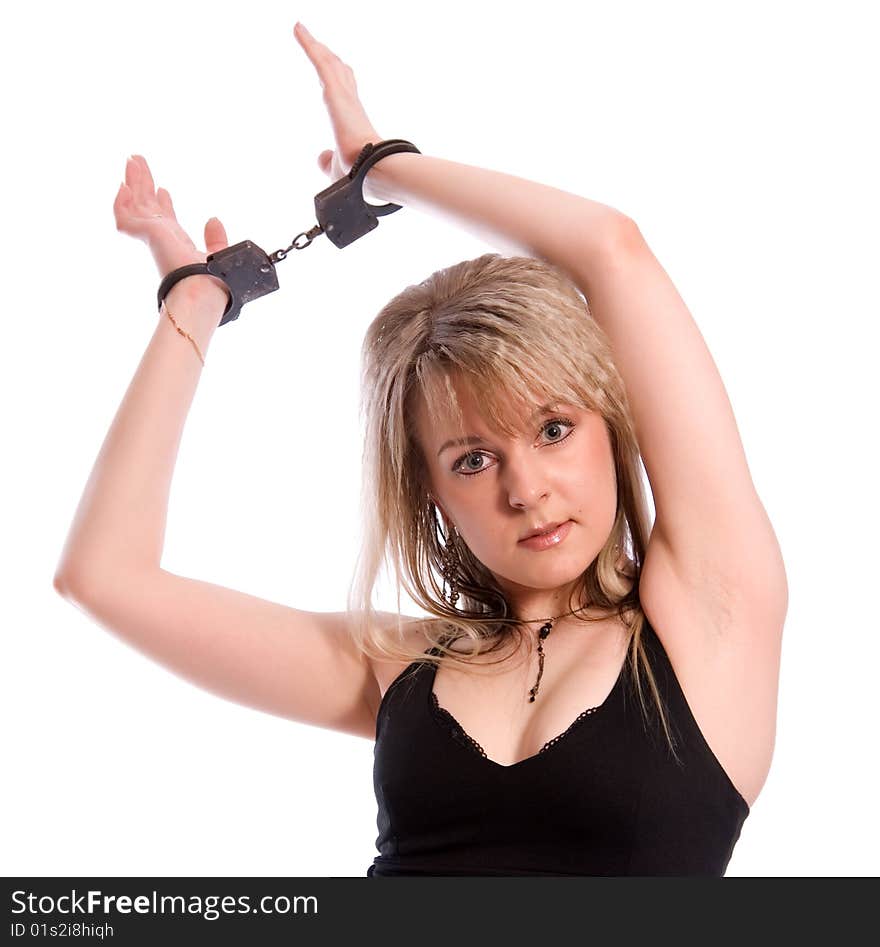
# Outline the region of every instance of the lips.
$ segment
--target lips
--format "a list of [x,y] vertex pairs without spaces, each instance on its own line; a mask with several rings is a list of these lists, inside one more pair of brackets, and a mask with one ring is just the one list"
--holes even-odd
[[567,520],[562,523],[550,528],[550,532],[542,532],[520,540],[518,544],[525,550],[540,552],[559,548],[571,531],[573,524],[573,520]]
[[520,541],[523,541],[532,537],[535,536],[551,532],[567,521],[559,521],[557,522],[549,523],[534,529],[521,537]]

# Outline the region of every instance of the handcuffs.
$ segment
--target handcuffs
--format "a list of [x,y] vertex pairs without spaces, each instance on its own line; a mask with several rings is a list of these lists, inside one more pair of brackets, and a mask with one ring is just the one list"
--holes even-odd
[[365,145],[347,174],[316,195],[314,199],[318,223],[309,230],[298,234],[287,248],[278,250],[268,255],[252,241],[246,240],[208,255],[205,262],[186,265],[171,271],[162,279],[158,291],[158,304],[160,309],[167,294],[178,281],[191,275],[208,274],[219,279],[226,285],[230,299],[219,325],[223,325],[238,318],[243,305],[279,289],[275,264],[285,259],[291,249],[304,249],[323,232],[337,248],[343,248],[377,227],[379,218],[401,209],[398,204],[371,205],[364,200],[362,186],[366,174],[375,163],[393,153],[402,152],[422,153],[413,143],[402,139],[388,139]]

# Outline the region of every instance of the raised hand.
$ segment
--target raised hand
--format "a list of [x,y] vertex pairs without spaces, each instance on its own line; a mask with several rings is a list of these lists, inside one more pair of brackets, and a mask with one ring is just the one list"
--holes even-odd
[[[161,278],[178,267],[197,262],[205,262],[207,255],[229,246],[223,224],[216,218],[208,219],[204,229],[206,251],[200,251],[178,222],[169,192],[163,188],[156,189],[148,164],[143,156],[131,155],[126,162],[125,182],[120,185],[113,207],[117,230],[143,241],[150,248]],[[209,281],[222,288],[224,283],[210,276],[183,280],[182,284]]]
[[[323,99],[329,115],[336,146],[335,150],[323,150],[318,158],[319,167],[333,182],[347,174],[365,143],[383,140],[369,119],[359,98],[354,74],[350,66],[345,63],[325,45],[314,38],[302,24],[298,22],[294,28],[294,35],[315,68],[323,91]],[[365,196],[369,189],[365,186]]]

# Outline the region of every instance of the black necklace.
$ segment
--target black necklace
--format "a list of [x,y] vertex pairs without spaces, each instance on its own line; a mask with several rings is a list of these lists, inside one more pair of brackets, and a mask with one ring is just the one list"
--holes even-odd
[[529,692],[530,695],[528,699],[529,702],[534,702],[537,694],[541,678],[543,674],[544,662],[543,640],[548,636],[552,628],[552,623],[554,619],[550,619],[540,628],[538,638],[538,644],[539,666],[537,678],[535,683]]
[[585,610],[591,606],[586,605],[571,611],[547,620],[543,626],[539,629],[538,638],[538,648],[539,664],[538,673],[535,684],[529,691],[528,702],[534,702],[538,691],[540,682],[543,674],[544,662],[544,657],[543,642],[547,637],[552,629],[553,623],[557,618],[564,617]]

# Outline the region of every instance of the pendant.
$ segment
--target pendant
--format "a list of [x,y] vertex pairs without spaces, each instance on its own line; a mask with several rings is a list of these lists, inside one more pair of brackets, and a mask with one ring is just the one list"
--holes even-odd
[[541,679],[543,674],[544,662],[543,642],[549,634],[552,628],[552,619],[540,628],[539,633],[539,642],[538,646],[539,666],[537,678],[535,683],[529,692],[528,702],[534,702],[536,697]]

